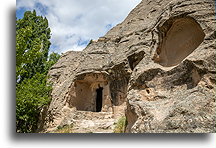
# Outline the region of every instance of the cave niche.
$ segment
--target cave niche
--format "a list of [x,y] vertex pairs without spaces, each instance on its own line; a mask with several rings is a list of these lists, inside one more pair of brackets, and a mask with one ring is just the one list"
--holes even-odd
[[159,38],[160,42],[155,55],[153,59],[154,61],[155,62],[165,67],[169,67],[178,65],[180,63],[198,47],[204,40],[205,35],[201,27],[196,21],[196,20],[190,17],[184,17],[182,18],[173,18],[169,20],[168,20],[160,27],[159,28]]

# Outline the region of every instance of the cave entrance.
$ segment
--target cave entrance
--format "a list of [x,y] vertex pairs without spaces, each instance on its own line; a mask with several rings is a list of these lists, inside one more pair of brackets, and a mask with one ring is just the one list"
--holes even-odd
[[100,111],[106,112],[112,110],[112,106],[110,89],[110,85],[108,80],[107,79],[107,75],[102,73],[89,73],[85,74],[82,74],[77,77],[75,81],[72,85],[70,93],[70,98],[68,102],[69,103],[69,107],[73,108],[74,107],[79,111],[102,112]]
[[100,88],[96,89],[96,112],[101,112],[102,106],[102,101],[103,97],[102,99],[103,93],[103,87],[98,87]]

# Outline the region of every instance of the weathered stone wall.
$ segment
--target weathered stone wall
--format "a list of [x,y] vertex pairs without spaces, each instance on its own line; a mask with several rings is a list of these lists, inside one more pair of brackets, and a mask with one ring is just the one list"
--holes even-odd
[[[214,2],[209,0],[203,1],[188,1],[184,0],[172,1],[165,0],[161,1],[146,1],[139,5],[138,9],[133,10],[139,13],[150,10],[148,14],[143,20],[152,19],[149,21],[150,28],[147,29],[152,36],[152,44],[146,48],[145,52],[147,56],[143,58],[141,62],[135,67],[130,79],[127,98],[128,102],[126,115],[128,119],[128,123],[127,132],[140,133],[171,133],[175,132],[182,133],[191,133],[189,132],[202,133],[215,132],[215,58],[215,11]],[[145,2],[149,2],[148,8],[143,10]],[[181,21],[184,22],[182,26]],[[173,67],[166,67],[168,66],[175,66]],[[152,22],[154,25],[150,25]],[[148,54],[148,48],[150,51]]]
[[[77,106],[77,99],[82,98],[79,106],[86,104],[94,104],[93,101],[89,100],[83,96],[74,97],[79,90],[75,90],[75,83],[87,90],[85,93],[94,98],[94,91],[89,88],[92,84],[98,85],[97,79],[93,79],[90,83],[84,77],[85,74],[106,73],[106,77],[103,82],[108,82],[107,94],[110,98],[110,103],[106,102],[112,106],[112,110],[124,112],[114,108],[120,105],[127,104],[126,114],[128,123],[126,131],[136,133],[145,132],[197,132],[195,133],[215,132],[215,48],[215,27],[216,23],[215,14],[215,6],[213,0],[143,0],[128,16],[123,22],[110,30],[105,36],[100,38],[96,41],[92,41],[82,52],[66,52],[52,68],[49,73],[50,79],[53,83],[52,101],[48,109],[44,129],[54,129],[69,117],[73,119],[74,107]],[[86,110],[94,110],[93,108],[89,109],[80,108]]]

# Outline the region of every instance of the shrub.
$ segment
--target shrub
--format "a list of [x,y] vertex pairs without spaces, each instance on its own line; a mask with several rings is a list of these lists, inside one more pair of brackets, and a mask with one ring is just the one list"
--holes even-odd
[[121,117],[118,121],[115,126],[114,133],[124,133],[125,132],[126,124],[126,117]]

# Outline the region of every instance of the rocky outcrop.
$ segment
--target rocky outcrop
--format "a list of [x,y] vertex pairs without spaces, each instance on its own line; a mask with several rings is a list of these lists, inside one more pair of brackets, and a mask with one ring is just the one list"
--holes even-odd
[[[53,84],[52,101],[48,109],[44,127],[46,131],[54,130],[60,125],[74,121],[72,117],[80,111],[95,112],[110,113],[121,116],[125,113],[127,120],[127,125],[126,132],[139,133],[171,133],[175,132],[182,133],[202,133],[215,132],[215,55],[215,38],[216,34],[215,29],[216,22],[214,0],[143,0],[128,16],[123,22],[110,30],[105,36],[100,38],[96,41],[91,41],[89,45],[81,52],[77,52],[71,51],[63,54],[59,61],[53,66],[49,72],[50,80]],[[126,110],[121,109],[124,108],[126,103]],[[111,126],[106,129],[113,129]]]

